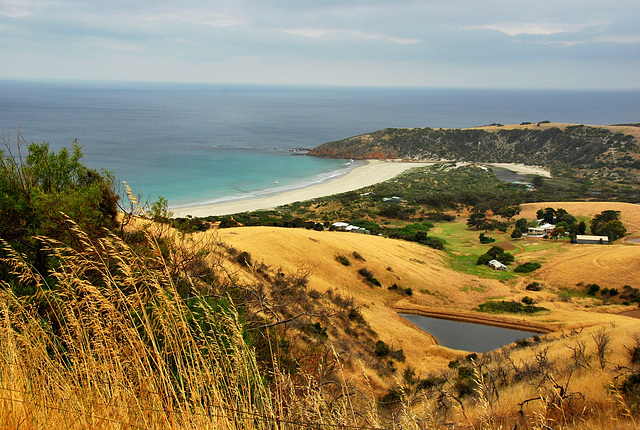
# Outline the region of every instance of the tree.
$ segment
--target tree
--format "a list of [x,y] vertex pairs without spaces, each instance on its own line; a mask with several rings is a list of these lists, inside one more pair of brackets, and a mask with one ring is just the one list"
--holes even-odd
[[572,223],[576,222],[576,218],[565,210],[561,208],[558,208],[556,214],[556,223],[564,222],[568,225],[572,224]]
[[565,233],[565,229],[562,227],[557,227],[550,232],[550,237],[556,240],[560,237],[563,237]]
[[173,217],[173,213],[169,210],[168,206],[168,202],[166,198],[159,196],[157,200],[151,204],[148,216],[153,220],[157,222],[168,222],[169,218]]
[[508,224],[512,218],[520,213],[521,209],[522,208],[518,205],[514,205],[516,206],[510,206],[504,207],[500,209],[496,212],[496,216],[497,214],[503,218],[507,219]]
[[580,221],[578,224],[578,234],[584,235],[585,234],[586,234],[587,227],[585,222],[584,221]]
[[487,265],[489,262],[490,261],[494,259],[494,257],[490,255],[485,253],[485,254],[480,255],[476,263],[476,265]]
[[484,212],[475,212],[471,213],[467,221],[467,226],[471,227],[479,228],[485,223],[487,222],[486,215]]
[[626,234],[626,229],[620,220],[612,220],[608,222],[598,230],[598,235],[604,235],[608,236],[610,242],[614,241],[625,236]]
[[502,247],[498,246],[493,246],[485,253],[495,258],[500,254],[504,253],[504,249]]
[[528,223],[526,218],[521,218],[517,220],[515,224],[516,228],[519,228],[522,232],[527,231],[528,227]]
[[613,210],[606,210],[595,216],[591,221],[590,227],[592,234],[597,235],[605,235],[605,233],[601,233],[602,227],[610,221],[614,221],[619,219],[620,212]]
[[521,228],[515,227],[511,235],[511,238],[516,239],[518,239],[522,237],[522,233],[520,229]]
[[556,214],[556,210],[550,207],[549,207],[544,210],[544,213],[542,217],[545,223],[555,224]]
[[508,265],[514,261],[515,257],[511,254],[506,252],[502,252],[495,257],[498,261],[506,265]]

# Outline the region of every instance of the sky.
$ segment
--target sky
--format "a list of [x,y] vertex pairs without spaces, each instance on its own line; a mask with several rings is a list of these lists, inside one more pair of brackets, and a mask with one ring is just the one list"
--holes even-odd
[[0,0],[0,79],[132,81],[159,82],[192,82],[351,86],[558,89],[640,89],[640,0],[548,0],[530,1],[508,0],[438,0],[420,1],[398,0],[180,0]]

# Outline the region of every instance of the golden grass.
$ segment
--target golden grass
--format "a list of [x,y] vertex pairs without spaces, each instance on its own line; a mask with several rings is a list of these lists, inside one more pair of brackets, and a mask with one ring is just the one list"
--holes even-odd
[[[5,428],[47,429],[52,428],[239,428],[262,428],[263,424],[252,422],[246,414],[274,415],[273,408],[256,366],[255,359],[242,339],[240,328],[233,310],[222,313],[205,300],[195,299],[189,306],[179,297],[160,254],[150,261],[138,255],[124,243],[113,236],[94,242],[73,226],[82,250],[78,251],[43,238],[42,243],[60,263],[48,279],[40,276],[16,253],[5,244],[7,260],[22,283],[38,286],[35,296],[16,297],[4,280],[0,296],[0,360],[0,415]],[[194,313],[199,315],[200,324],[194,324]]]
[[[340,232],[319,232],[311,230],[264,227],[243,227],[219,230],[217,235],[221,241],[228,243],[240,250],[248,250],[254,260],[290,272],[303,268],[309,270],[309,288],[322,292],[335,290],[344,296],[355,298],[362,307],[361,312],[374,331],[387,343],[403,349],[410,363],[420,369],[446,366],[449,360],[425,353],[425,348],[434,344],[433,338],[408,322],[397,314],[397,309],[415,306],[471,309],[485,298],[510,294],[510,288],[496,280],[482,279],[458,273],[444,265],[445,254],[415,243],[372,236]],[[363,277],[356,272],[363,267],[368,268],[381,283],[383,287],[375,287],[365,283]],[[386,288],[394,283],[403,288],[412,288],[413,296],[403,296]],[[344,266],[334,258],[338,255],[346,256],[351,261],[351,266]],[[367,261],[361,261],[353,257],[354,250]],[[485,287],[474,290],[465,289],[468,285]]]

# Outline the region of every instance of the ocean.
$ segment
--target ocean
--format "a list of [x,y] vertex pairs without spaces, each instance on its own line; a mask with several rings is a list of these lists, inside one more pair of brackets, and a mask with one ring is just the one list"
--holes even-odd
[[206,84],[173,84],[0,81],[0,127],[5,138],[21,133],[28,142],[48,142],[53,149],[69,146],[75,138],[82,146],[87,166],[111,170],[119,181],[125,180],[137,192],[151,200],[163,195],[173,207],[222,202],[240,198],[259,197],[324,181],[343,174],[359,164],[350,160],[330,160],[304,156],[304,150],[331,141],[389,127],[433,127],[462,128],[493,123],[514,124],[543,121],[599,124],[640,123],[640,91],[601,91],[429,89],[303,87]]

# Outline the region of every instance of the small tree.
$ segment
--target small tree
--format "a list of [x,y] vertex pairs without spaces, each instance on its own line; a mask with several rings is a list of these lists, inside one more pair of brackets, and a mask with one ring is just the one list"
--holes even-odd
[[509,223],[511,219],[520,213],[521,209],[522,208],[518,205],[514,205],[516,206],[508,206],[500,209],[496,212],[496,216],[497,214],[503,218],[507,219],[507,223]]
[[471,228],[475,227],[476,228],[480,228],[483,224],[487,222],[486,215],[484,212],[475,212],[471,213],[467,221],[467,225]]
[[585,234],[586,234],[587,227],[585,222],[584,221],[580,221],[578,224],[578,234],[584,235]]
[[598,232],[598,234],[608,236],[610,242],[614,241],[625,236],[626,234],[626,229],[623,225],[621,221],[617,220],[612,220],[603,225]]

